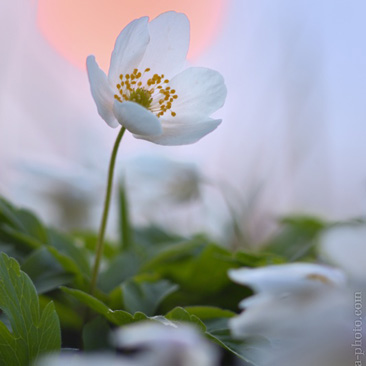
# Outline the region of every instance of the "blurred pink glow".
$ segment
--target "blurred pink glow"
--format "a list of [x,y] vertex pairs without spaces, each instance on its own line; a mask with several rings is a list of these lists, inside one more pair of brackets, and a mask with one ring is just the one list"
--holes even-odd
[[37,20],[40,29],[47,40],[56,50],[68,60],[79,67],[84,68],[86,57],[91,53],[95,54],[98,61],[102,68],[107,69],[111,52],[116,37],[122,29],[133,19],[147,15],[152,19],[164,11],[173,10],[185,13],[191,21],[191,42],[188,58],[195,58],[208,46],[218,33],[224,12],[229,2],[228,0],[162,0],[157,2],[149,0],[136,0],[132,1],[110,0],[103,1],[97,0],[39,0]]

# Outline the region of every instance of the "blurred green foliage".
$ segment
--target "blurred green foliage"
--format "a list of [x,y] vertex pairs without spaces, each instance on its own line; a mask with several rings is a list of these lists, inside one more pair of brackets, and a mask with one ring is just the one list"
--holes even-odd
[[[237,313],[239,301],[253,293],[250,289],[233,283],[227,275],[229,269],[243,267],[255,267],[301,260],[316,261],[316,238],[329,225],[317,218],[304,216],[292,216],[281,219],[277,232],[256,252],[241,250],[234,252],[214,242],[204,235],[199,235],[189,238],[167,232],[157,227],[135,228],[131,225],[125,189],[122,185],[119,190],[119,238],[116,242],[106,241],[101,273],[98,279],[98,287],[94,296],[89,295],[91,270],[97,235],[93,232],[78,232],[63,234],[47,227],[30,211],[15,207],[4,199],[0,199],[0,250],[15,259],[9,259],[4,253],[1,258],[0,269],[2,281],[14,271],[21,273],[20,278],[30,290],[23,293],[18,313],[25,309],[27,302],[44,310],[40,321],[38,308],[29,316],[29,321],[41,324],[38,332],[42,333],[42,323],[48,317],[52,318],[51,343],[39,336],[32,335],[39,354],[50,348],[57,349],[59,345],[58,318],[61,325],[63,347],[82,348],[86,351],[113,347],[106,341],[108,332],[114,327],[142,320],[159,321],[165,318],[173,321],[195,323],[208,338],[219,345],[228,353],[245,359],[245,347],[231,337],[228,326],[228,320]],[[14,343],[14,338],[5,325],[13,322],[7,311],[6,300],[0,300],[0,307],[4,314],[0,318],[0,337],[8,337],[9,347],[22,355],[27,353],[30,345]],[[23,332],[32,332],[31,328],[27,322],[23,327]],[[0,352],[1,357],[8,357],[6,352]],[[7,292],[6,296],[10,298],[14,295]],[[17,261],[23,272],[19,272]],[[31,354],[23,357],[35,357]]]

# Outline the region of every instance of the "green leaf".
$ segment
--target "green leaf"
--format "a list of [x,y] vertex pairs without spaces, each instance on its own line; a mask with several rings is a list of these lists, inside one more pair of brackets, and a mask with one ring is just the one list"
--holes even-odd
[[[78,312],[69,305],[71,304],[65,304],[60,301],[56,299],[53,299],[53,302],[60,321],[61,326],[63,330],[68,329],[76,330],[80,330],[83,324],[83,320]],[[43,295],[39,295],[39,301],[41,309],[46,307],[46,306],[50,301],[50,297]]]
[[316,259],[317,255],[315,246],[317,237],[327,227],[326,223],[317,218],[310,216],[289,216],[281,219],[280,223],[281,225],[279,233],[268,241],[265,245],[265,249],[266,251],[280,255],[291,262],[301,260],[312,260]]
[[16,246],[23,251],[30,252],[28,251],[39,247],[46,243],[47,239],[46,230],[36,216],[28,210],[20,209],[15,208],[3,199],[0,199],[0,240],[6,243],[10,243]]
[[186,306],[199,304],[217,306],[229,309],[237,309],[238,302],[243,299],[246,290],[243,287],[233,283],[228,277],[227,273],[229,269],[240,267],[240,262],[236,260],[235,255],[226,249],[207,242],[204,238],[196,238],[187,242],[173,245],[169,248],[163,250],[143,266],[140,272],[151,272],[178,285],[179,289],[162,303],[161,308],[164,313],[177,306]]
[[[184,267],[185,264],[188,263],[202,252],[206,245],[206,244],[196,240],[190,240],[192,241],[187,241],[176,244],[170,244],[154,255],[150,260],[146,262],[142,269],[142,270],[147,271],[161,269],[165,266],[170,265],[174,267],[174,265],[181,265]],[[189,272],[187,270],[183,272]]]
[[30,211],[25,209],[19,209],[14,207],[9,203],[3,199],[0,198],[0,223],[5,223],[17,231],[21,232],[37,240],[42,243],[45,243],[47,240],[47,234],[45,229],[38,218]]
[[133,234],[134,242],[134,247],[138,247],[146,253],[147,258],[151,258],[162,250],[170,247],[173,245],[184,242],[187,240],[180,236],[165,231],[155,226],[151,226],[149,227],[135,229]]
[[253,253],[249,253],[242,251],[238,251],[240,252],[235,253],[235,258],[241,265],[249,267],[256,267],[277,264],[281,264],[286,263],[286,259],[281,256],[280,255],[266,252]]
[[226,349],[242,358],[245,356],[240,353],[241,342],[233,339],[230,334],[228,323],[229,319],[237,315],[234,312],[215,307],[205,306],[194,306],[190,307],[186,307],[185,309],[190,316],[194,315],[200,319],[206,326],[206,335],[211,339]]
[[194,323],[202,332],[206,332],[206,327],[205,325],[196,315],[192,314],[192,315],[187,312],[184,308],[180,307],[176,307],[168,313],[167,313],[165,317],[169,320],[179,322],[185,322]]
[[9,257],[13,257],[14,258],[19,262],[23,261],[25,256],[27,256],[23,253],[22,253],[15,248],[14,245],[3,243],[0,238],[0,253],[6,253]]
[[106,350],[107,349],[112,348],[109,341],[110,332],[110,328],[107,322],[104,318],[99,316],[95,318],[86,324],[83,329],[82,335],[83,343],[83,347],[84,351]]
[[0,323],[0,364],[10,366],[23,366],[28,364],[40,355],[44,353],[60,350],[61,341],[59,319],[51,301],[41,313],[38,298],[35,288],[30,279],[25,273],[21,271],[18,263],[13,259],[2,253],[0,257],[0,309],[6,314],[11,326],[10,330],[2,323]]
[[[65,235],[59,233],[51,229],[46,229],[34,214],[27,210],[15,208],[4,200],[0,199],[0,240],[2,243],[9,244],[16,247],[22,253],[28,253],[34,250],[47,246],[49,251],[63,268],[65,272],[74,274],[87,280],[90,276],[90,268],[87,250],[80,245],[79,247],[73,239]],[[57,281],[64,281],[61,277]],[[23,258],[20,254],[17,258]],[[47,287],[51,286],[48,283]]]
[[[96,250],[96,246],[98,239],[98,234],[90,231],[74,231],[72,235],[74,240],[77,242],[83,242],[83,248],[87,249],[90,252],[94,254]],[[104,247],[103,254],[104,258],[114,258],[119,252],[117,246],[113,244],[106,239],[104,243]]]
[[22,232],[15,229],[7,225],[2,225],[0,228],[0,239],[5,242],[15,245],[20,249],[27,252],[42,247],[43,243]]
[[216,293],[221,290],[230,283],[227,273],[230,268],[238,267],[231,253],[225,249],[212,244],[207,244],[194,241],[178,245],[176,245],[172,248],[166,250],[152,260],[152,261],[144,267],[149,270],[154,270],[162,276],[171,280],[179,285],[183,289],[200,294],[210,295]]
[[51,253],[61,265],[66,272],[72,273],[76,275],[81,276],[87,280],[90,276],[91,272],[90,267],[88,260],[88,253],[84,248],[77,246],[76,242],[69,237],[61,234],[49,228],[48,232],[49,244],[48,249]]
[[16,213],[17,217],[21,222],[24,229],[24,232],[33,238],[44,244],[45,243],[47,242],[47,234],[46,230],[40,221],[34,214],[27,210],[23,209],[18,209]]
[[50,253],[46,247],[41,247],[32,253],[23,263],[21,269],[29,275],[37,290],[38,294],[41,294],[57,288],[62,285],[64,285],[72,281],[73,276],[65,271],[62,267]]
[[4,222],[13,227],[16,228],[21,231],[24,231],[25,229],[22,223],[19,219],[16,214],[16,209],[8,202],[4,199],[0,197],[0,222]]
[[215,331],[219,329],[228,329],[228,319],[236,315],[233,311],[222,309],[217,307],[209,306],[191,306],[184,309],[190,314],[196,316],[204,322],[206,326],[208,331]]
[[131,247],[132,241],[132,232],[129,217],[128,203],[127,198],[125,184],[121,183],[119,186],[119,214],[120,228],[121,246],[121,250],[125,250]]
[[154,315],[159,305],[165,298],[178,289],[178,285],[174,284],[167,280],[158,280],[160,281],[146,279],[146,276],[141,276],[124,282],[122,286],[123,300],[126,310],[132,313],[140,311],[149,316]]
[[109,264],[105,271],[101,273],[98,279],[98,288],[107,293],[108,293],[114,289],[118,286],[124,281],[132,277],[137,274],[140,268],[141,264],[141,260],[136,254],[132,252],[127,251],[123,252],[112,260]]
[[[133,316],[129,313],[125,311],[121,310],[114,311],[112,310],[100,300],[80,290],[65,287],[61,287],[61,290],[69,294],[74,297],[82,303],[86,305],[93,310],[101,315],[103,315],[106,319],[112,323],[117,325],[121,325],[128,324],[135,321]],[[145,319],[147,318],[145,315]]]
[[231,334],[229,329],[222,329],[212,332],[207,332],[207,337],[230,352],[234,354],[238,357],[246,361],[251,362],[246,356],[245,351],[245,346],[242,341],[237,340],[232,338]]
[[228,326],[228,320],[237,314],[233,312],[215,307],[201,306],[195,306],[184,308],[178,307],[166,314],[166,318],[172,321],[195,323],[207,337],[214,342],[233,354],[242,359],[248,361],[245,355],[245,347],[243,346],[243,342],[233,339]]

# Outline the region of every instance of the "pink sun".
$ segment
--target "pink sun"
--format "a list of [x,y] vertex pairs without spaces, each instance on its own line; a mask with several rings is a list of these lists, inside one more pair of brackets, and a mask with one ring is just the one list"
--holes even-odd
[[164,11],[173,10],[185,13],[191,21],[191,43],[188,57],[192,59],[198,56],[210,44],[217,34],[222,21],[223,16],[229,0],[161,0],[157,1],[145,0],[124,1],[118,0],[38,0],[38,25],[48,42],[62,55],[72,63],[81,68],[85,68],[85,59],[91,53],[95,54],[98,61],[102,68],[107,69],[111,53],[117,34],[133,19],[147,15],[152,19]]

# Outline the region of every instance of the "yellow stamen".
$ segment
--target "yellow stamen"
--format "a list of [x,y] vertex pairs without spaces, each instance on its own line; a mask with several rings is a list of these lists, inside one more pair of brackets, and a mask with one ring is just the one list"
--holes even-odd
[[[114,98],[120,102],[127,101],[132,101],[141,105],[154,113],[158,117],[162,117],[169,110],[172,117],[176,117],[176,112],[172,111],[171,109],[174,102],[178,97],[175,89],[173,89],[169,86],[163,86],[164,84],[168,84],[169,80],[165,78],[164,74],[154,74],[143,83],[143,82],[139,80],[143,74],[136,68],[130,73],[125,75],[121,74],[119,75],[120,83],[116,84],[116,87],[120,95],[114,95]],[[151,68],[145,68],[144,74],[149,72]]]

